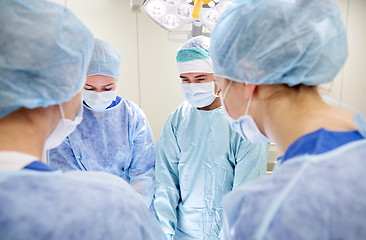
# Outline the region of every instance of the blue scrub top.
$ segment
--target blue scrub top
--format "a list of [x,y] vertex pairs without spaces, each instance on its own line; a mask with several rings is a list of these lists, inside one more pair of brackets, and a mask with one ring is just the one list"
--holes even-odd
[[358,131],[329,131],[323,128],[303,136],[298,139],[290,145],[285,154],[281,160],[281,164],[289,159],[297,156],[306,154],[311,155],[315,155],[327,152],[337,148],[345,144],[355,141],[360,140],[364,138]]
[[131,184],[137,192],[144,196],[147,205],[151,205],[155,190],[154,182],[155,172],[155,145],[154,140],[150,126],[142,110],[135,104],[118,96],[105,111],[99,112],[95,112],[85,104],[84,106],[83,121],[76,127],[75,131],[66,138],[61,145],[47,152],[48,165],[53,169],[67,171],[73,170],[96,171],[104,171],[121,177]]
[[[358,131],[333,132],[320,129],[298,139],[291,145],[286,153],[287,162],[281,166],[270,176],[263,177],[255,181],[250,182],[225,196],[223,200],[225,222],[222,235],[226,239],[295,239],[309,240],[320,239],[366,239],[366,167],[365,163],[366,149],[366,122],[361,115],[355,115],[353,119]],[[314,142],[310,142],[310,138],[315,138]],[[333,149],[335,145],[342,145]],[[323,152],[318,154],[311,153]]]
[[54,171],[54,170],[50,168],[50,167],[43,163],[39,161],[34,161],[24,167],[23,169],[31,170],[42,171]]
[[[146,207],[141,197],[128,183],[113,175],[101,172],[90,172],[70,171],[66,173],[59,171],[54,171],[40,161],[33,161],[20,171],[6,171],[0,172],[0,239],[35,239],[39,240],[60,239],[79,239],[98,240],[102,239],[141,240],[160,240],[166,238],[155,217]],[[69,226],[78,226],[73,228]]]

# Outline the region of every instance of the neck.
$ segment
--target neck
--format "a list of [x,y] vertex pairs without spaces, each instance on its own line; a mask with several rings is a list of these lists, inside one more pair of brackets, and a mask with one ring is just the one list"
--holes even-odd
[[197,108],[200,110],[208,111],[216,109],[220,107],[221,107],[221,102],[219,97],[216,97],[214,101],[209,105],[201,108]]
[[312,92],[302,91],[301,90],[295,95],[289,94],[273,102],[269,101],[262,110],[262,114],[268,113],[267,115],[261,123],[262,129],[271,140],[276,143],[281,153],[284,154],[290,145],[299,138],[310,133],[322,128],[333,131],[351,131],[356,129],[352,119],[352,114],[326,104],[321,98],[316,90]]
[[52,116],[44,117],[34,115],[25,114],[25,112],[32,110],[25,109],[21,109],[1,119],[0,120],[0,151],[14,151],[29,154],[34,156],[40,159],[42,158],[43,146],[46,139],[49,134],[50,134],[49,127],[53,118]]

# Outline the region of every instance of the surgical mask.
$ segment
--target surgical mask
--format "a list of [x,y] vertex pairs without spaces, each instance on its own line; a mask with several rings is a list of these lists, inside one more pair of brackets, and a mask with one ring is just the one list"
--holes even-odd
[[83,98],[86,103],[93,111],[100,112],[105,111],[107,107],[111,105],[111,103],[115,100],[117,95],[117,90],[109,91],[98,92],[90,90],[85,90],[84,88],[83,93]]
[[45,142],[44,147],[45,150],[47,150],[55,148],[61,144],[67,136],[71,134],[75,129],[78,124],[82,121],[83,115],[83,105],[81,104],[78,112],[74,120],[70,120],[65,118],[63,109],[60,103],[59,107],[61,114],[61,118],[56,127],[48,137]]
[[183,94],[187,101],[194,107],[200,108],[208,106],[214,101],[216,97],[214,93],[214,82],[206,82],[202,83],[181,83]]
[[243,138],[245,140],[252,143],[257,143],[270,142],[270,140],[265,136],[261,133],[252,117],[248,115],[248,111],[251,103],[252,97],[251,95],[244,115],[235,120],[229,115],[225,106],[224,101],[224,100],[229,89],[232,83],[232,81],[231,80],[221,100],[224,115],[229,122],[232,129],[240,134]]

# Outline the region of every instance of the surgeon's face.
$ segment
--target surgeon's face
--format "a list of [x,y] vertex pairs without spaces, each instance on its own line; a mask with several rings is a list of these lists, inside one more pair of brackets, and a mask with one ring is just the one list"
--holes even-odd
[[[184,73],[180,75],[180,76],[182,83],[199,83],[210,82],[214,81],[214,74],[212,73]],[[218,89],[216,85],[215,84],[215,88],[214,92],[217,93],[218,93]]]
[[91,76],[88,76],[86,79],[86,83],[84,87],[85,90],[90,90],[98,92],[109,91],[117,90],[116,89],[116,84],[117,82],[115,78],[107,76],[101,75],[95,75]]
[[214,77],[213,73],[184,73],[180,75],[180,77],[182,81],[182,83],[197,83],[208,82],[212,82],[214,78]]
[[224,101],[225,106],[229,114],[233,119],[237,119],[245,114],[246,107],[248,103],[250,96],[248,96],[246,89],[246,85],[243,83],[232,82],[229,87],[230,80],[220,77],[215,77],[215,83],[218,87],[220,92],[220,96]]

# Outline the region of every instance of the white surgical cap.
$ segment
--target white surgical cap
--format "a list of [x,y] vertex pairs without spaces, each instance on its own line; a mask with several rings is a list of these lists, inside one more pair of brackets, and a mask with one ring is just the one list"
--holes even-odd
[[210,38],[202,36],[197,36],[185,42],[178,50],[176,58],[178,69],[179,74],[186,73],[202,72],[205,73],[213,73],[212,61],[209,52],[210,42]]

